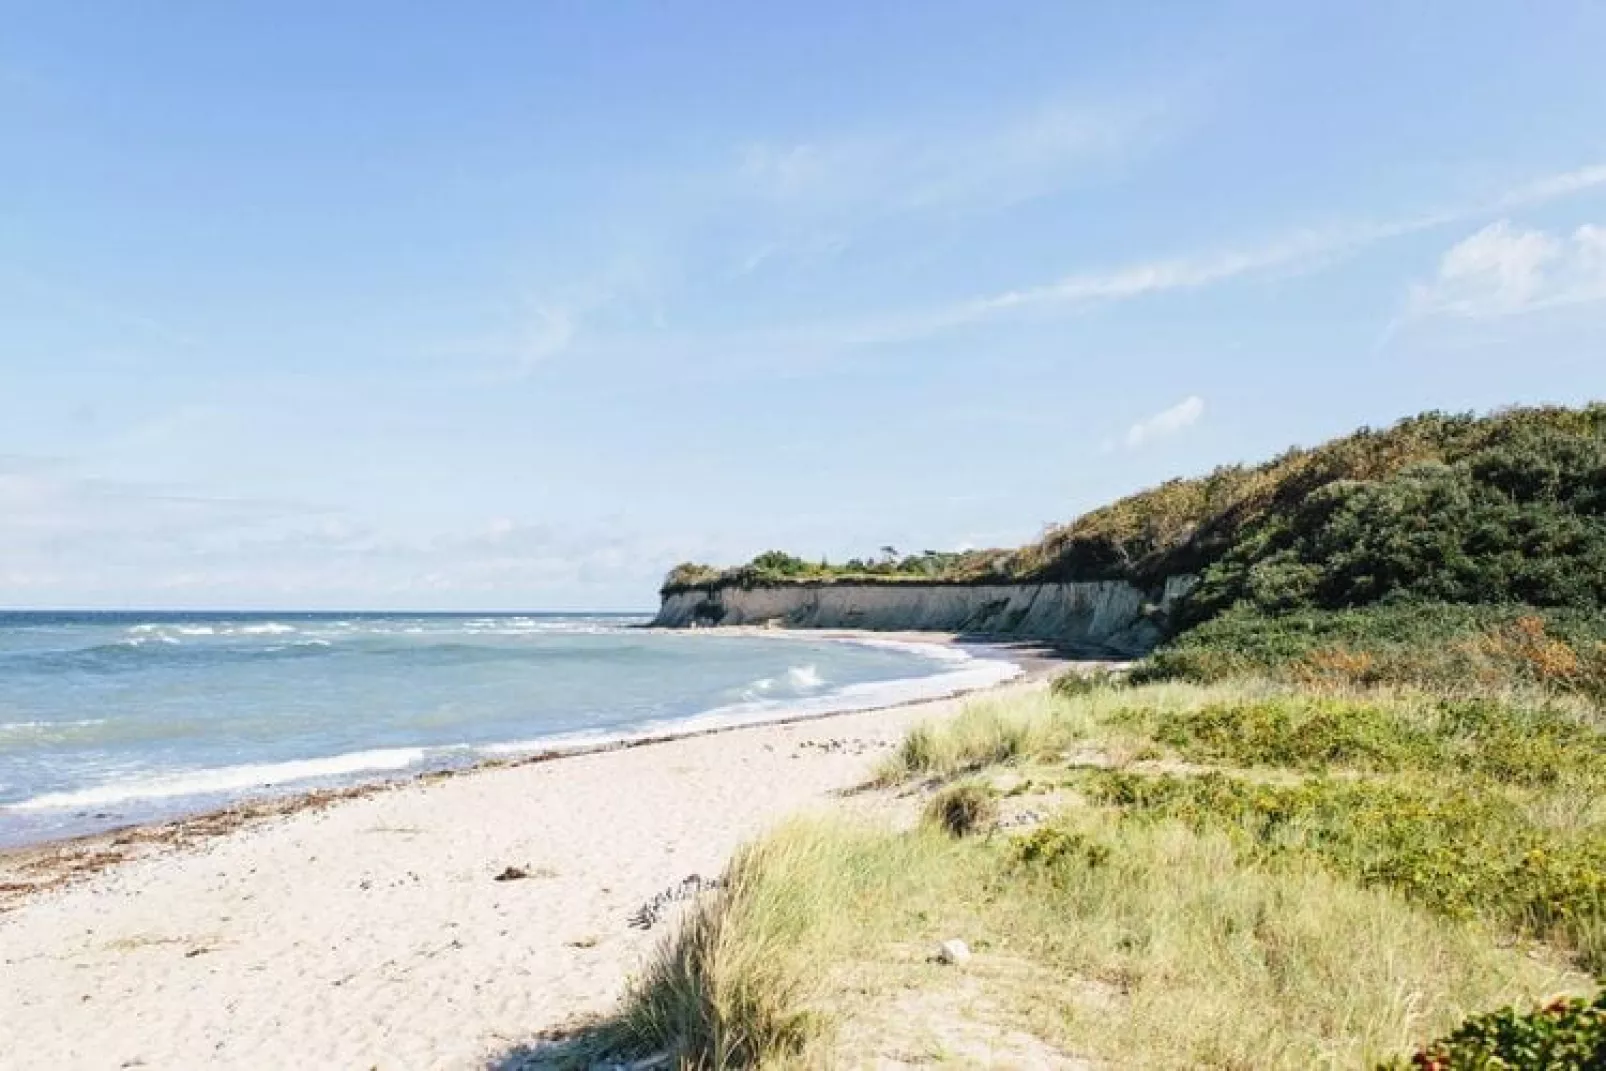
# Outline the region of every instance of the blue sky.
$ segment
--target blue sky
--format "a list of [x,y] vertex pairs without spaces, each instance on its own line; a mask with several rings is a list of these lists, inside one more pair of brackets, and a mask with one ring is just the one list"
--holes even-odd
[[280,3],[0,3],[0,606],[626,608],[651,606],[662,571],[684,557],[729,562],[773,546],[838,558],[875,551],[1015,544],[1124,492],[1429,408],[1460,409],[1606,396],[1606,8],[1594,3],[1036,5],[964,3],[331,5]]

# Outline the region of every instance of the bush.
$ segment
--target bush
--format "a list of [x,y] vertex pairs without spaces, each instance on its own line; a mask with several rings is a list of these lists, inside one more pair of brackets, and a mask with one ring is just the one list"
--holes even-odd
[[1017,866],[1042,868],[1051,871],[1064,866],[1071,866],[1091,868],[1105,865],[1110,860],[1111,852],[1107,846],[1093,841],[1080,832],[1058,824],[1044,826],[1014,840],[1011,846],[1012,859]]
[[1188,680],[1203,683],[1247,676],[1329,687],[1362,687],[1383,684],[1406,684],[1450,692],[1481,693],[1516,685],[1606,700],[1606,618],[1600,612],[1534,608],[1520,605],[1478,606],[1439,603],[1385,604],[1341,611],[1304,610],[1275,616],[1244,605],[1194,627],[1160,648],[1132,674],[1133,681]]
[[1492,1071],[1499,1068],[1515,1071],[1598,1071],[1606,1066],[1606,989],[1589,1002],[1581,998],[1560,998],[1535,1011],[1521,1013],[1510,1007],[1469,1019],[1448,1036],[1423,1047],[1408,1062],[1396,1061],[1384,1067],[1397,1071],[1414,1068],[1426,1071]]
[[952,836],[962,837],[989,829],[997,819],[998,807],[992,789],[978,782],[965,782],[942,789],[929,802],[925,810],[926,819],[937,824]]
[[1125,681],[1125,675],[1104,669],[1096,669],[1088,671],[1073,668],[1058,674],[1053,680],[1051,688],[1054,695],[1068,699],[1086,695],[1121,686]]

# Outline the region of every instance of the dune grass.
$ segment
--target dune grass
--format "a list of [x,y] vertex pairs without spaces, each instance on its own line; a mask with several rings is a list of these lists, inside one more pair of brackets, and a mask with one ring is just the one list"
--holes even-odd
[[1479,1009],[1579,990],[1582,981],[1549,961],[1499,946],[1477,925],[1436,916],[1385,890],[1361,888],[1316,865],[1264,868],[1245,861],[1228,836],[1177,822],[1131,823],[1107,812],[1070,813],[1050,828],[1012,837],[954,839],[931,823],[900,833],[825,824],[793,824],[768,838],[732,864],[729,891],[697,913],[669,943],[633,992],[617,1038],[626,1051],[670,1052],[682,1068],[860,1066],[883,1054],[842,1047],[838,1026],[876,1013],[877,997],[946,985],[945,970],[916,954],[948,936],[963,935],[978,953],[974,972],[996,1014],[987,1029],[1027,1029],[1059,1052],[1134,1067],[1260,1067],[1363,1066],[1401,1053]]
[[1569,697],[1517,691],[1484,699],[1451,698],[1413,690],[1328,690],[1239,682],[1234,684],[1115,686],[975,704],[947,724],[918,727],[879,772],[883,780],[941,779],[1000,765],[1052,769],[1079,754],[1092,754],[1119,768],[1135,758],[1160,759],[1128,770],[1075,770],[1060,781],[1132,820],[1174,819],[1226,833],[1251,859],[1266,863],[1299,853],[1365,885],[1387,884],[1433,910],[1457,917],[1478,917],[1506,930],[1551,941],[1591,970],[1606,973],[1606,736],[1598,709]]
[[[682,1067],[816,1067],[872,1062],[917,1020],[951,1020],[953,1007],[912,1014],[956,975],[924,958],[941,939],[963,936],[977,952],[968,1001],[986,1036],[1023,1030],[1058,1052],[1124,1067],[1363,1067],[1402,1057],[1472,1014],[1592,990],[1586,971],[1606,971],[1606,751],[1597,710],[1569,699],[1519,692],[1473,702],[1405,689],[1316,690],[1266,682],[1125,684],[1107,681],[978,700],[949,721],[916,727],[877,773],[883,785],[937,786],[915,828],[901,832],[816,823],[792,824],[745,851],[731,865],[727,890],[692,914],[637,983],[610,1036],[618,1052],[671,1052]],[[992,781],[1005,771],[1076,802],[1028,832],[987,831],[1001,795]],[[941,1058],[942,1030],[912,1046]],[[958,1049],[949,1060],[974,1064],[976,1052]],[[903,1003],[877,1011],[892,993]]]
[[[1304,621],[1226,616],[1123,678],[1065,675],[1052,689],[1001,694],[968,703],[956,717],[914,728],[875,773],[888,790],[928,795],[915,828],[902,832],[795,823],[750,848],[732,863],[727,891],[701,906],[665,946],[633,990],[609,1042],[620,1052],[670,1052],[682,1067],[850,1066],[874,1062],[900,1046],[972,1066],[980,1057],[940,1025],[970,1015],[990,1037],[1024,1031],[1051,1051],[1123,1067],[1358,1067],[1403,1059],[1462,1021],[1507,1005],[1525,1008],[1562,993],[1591,994],[1589,974],[1606,975],[1606,714],[1599,703],[1598,637],[1604,628],[1587,615],[1536,616],[1517,608],[1443,614],[1402,607]],[[926,961],[936,943],[963,936],[977,952],[960,1004],[942,1001],[957,972]],[[995,826],[1000,806],[1036,789],[1058,815],[1028,831],[1011,833]],[[1529,1020],[1515,1011],[1468,1021],[1519,1025]],[[919,1040],[908,1024],[937,1025]]]

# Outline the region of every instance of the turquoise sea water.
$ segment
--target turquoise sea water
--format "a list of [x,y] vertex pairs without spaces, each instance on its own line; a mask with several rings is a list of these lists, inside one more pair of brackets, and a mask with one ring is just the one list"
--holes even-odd
[[504,755],[660,732],[878,705],[1002,679],[1011,667],[953,650],[895,643],[640,630],[641,618],[609,615],[157,614],[12,614],[0,614],[0,844],[44,839],[200,809],[243,796],[397,776]]

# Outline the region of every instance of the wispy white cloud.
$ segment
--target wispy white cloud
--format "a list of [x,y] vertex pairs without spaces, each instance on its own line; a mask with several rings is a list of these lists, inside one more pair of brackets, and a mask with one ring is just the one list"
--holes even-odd
[[[801,367],[837,359],[846,353],[911,342],[1023,316],[1073,313],[1085,308],[1216,286],[1256,277],[1274,278],[1317,271],[1389,241],[1492,215],[1513,205],[1531,206],[1606,187],[1606,165],[1594,165],[1532,180],[1482,199],[1377,221],[1360,221],[1294,229],[1256,243],[1164,256],[1078,272],[1044,283],[947,303],[907,308],[845,319],[750,327],[728,332],[686,334],[654,324],[649,332],[613,331],[608,338],[596,338],[589,352],[599,360],[622,361],[641,359],[691,365],[712,376],[723,364],[755,362]],[[1578,264],[1586,264],[1602,227],[1580,229],[1570,240]],[[766,246],[746,268],[754,271],[771,256],[786,255]],[[1383,332],[1377,345],[1386,345],[1404,321],[1399,318]],[[1566,292],[1574,302],[1593,290],[1576,287]]]
[[1159,258],[1069,275],[1048,283],[992,294],[925,311],[861,324],[843,335],[844,342],[889,341],[926,335],[1032,309],[1069,308],[1129,300],[1172,291],[1197,289],[1246,277],[1300,272],[1354,255],[1381,242],[1487,215],[1515,205],[1533,205],[1606,186],[1606,165],[1596,165],[1537,179],[1482,201],[1434,209],[1389,220],[1361,222],[1295,230],[1255,244]]
[[956,219],[997,211],[1070,188],[1084,175],[1118,165],[1158,144],[1179,123],[1175,101],[1156,92],[1117,101],[1050,101],[1013,113],[802,140],[764,140],[743,144],[734,151],[734,162],[695,190],[722,227],[754,231],[730,259],[734,276],[812,265],[836,256],[875,230],[913,220]]
[[469,357],[488,366],[481,373],[496,381],[526,376],[540,367],[585,346],[596,336],[642,324],[655,324],[661,316],[655,273],[651,266],[636,258],[618,258],[597,270],[579,274],[577,278],[550,286],[526,287],[522,297],[506,302],[498,313],[499,328],[481,335],[445,340],[432,349],[449,357]]
[[1509,191],[1488,207],[1492,211],[1502,211],[1540,203],[1606,185],[1606,164],[1595,164],[1569,171],[1539,178]]
[[1116,102],[1048,102],[1022,113],[902,133],[788,142],[754,142],[740,147],[730,183],[732,192],[793,210],[827,214],[875,215],[1005,206],[1055,191],[1089,166],[1120,159],[1158,141],[1174,119],[1175,103],[1159,94]]
[[522,371],[527,371],[568,349],[575,340],[577,328],[576,317],[579,310],[572,306],[542,303],[537,305],[531,310],[528,320],[512,349],[517,368]]
[[1453,315],[1476,318],[1516,315],[1547,308],[1606,300],[1606,228],[1586,223],[1567,236],[1519,227],[1504,219],[1487,226],[1452,246],[1442,256],[1434,279],[1412,286],[1408,303],[1410,316]]
[[1123,440],[1126,449],[1137,449],[1155,441],[1173,436],[1196,424],[1204,414],[1205,404],[1202,398],[1193,395],[1172,406],[1135,423],[1128,430]]

